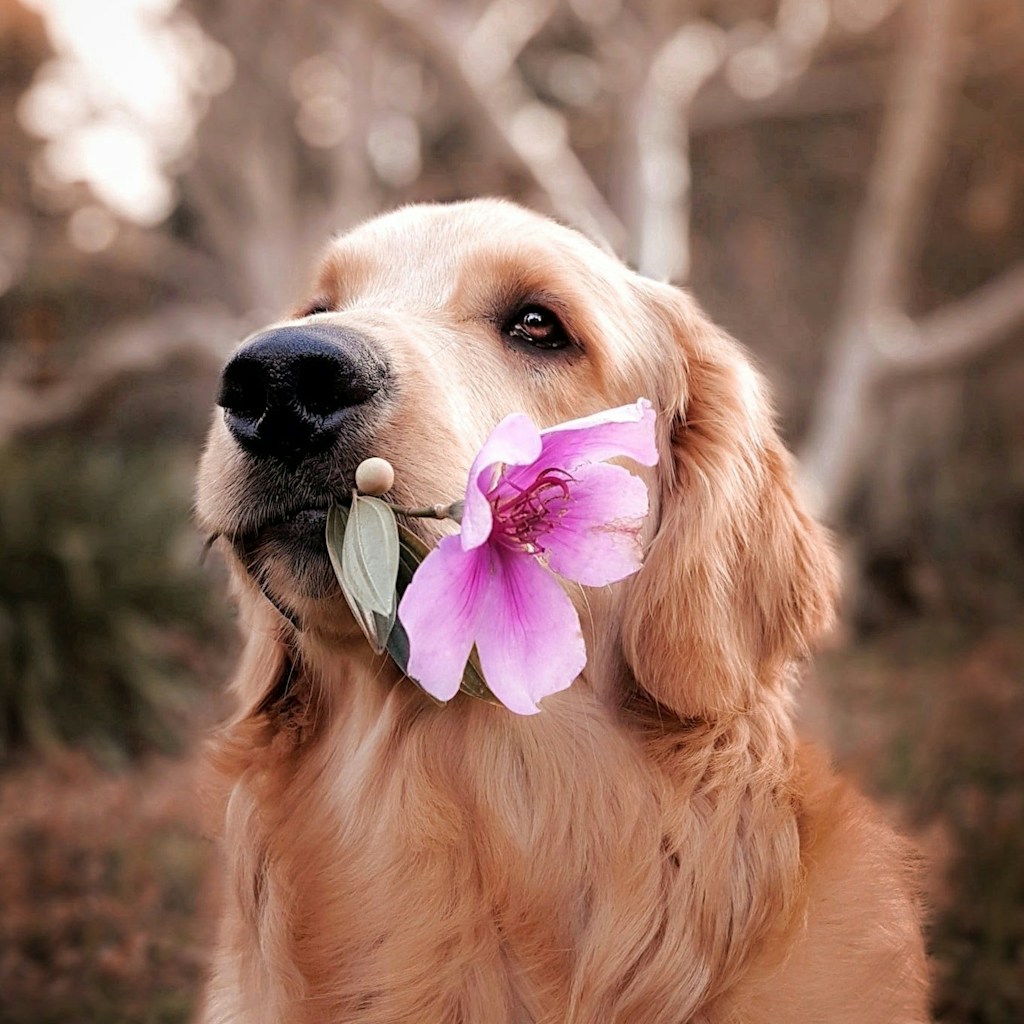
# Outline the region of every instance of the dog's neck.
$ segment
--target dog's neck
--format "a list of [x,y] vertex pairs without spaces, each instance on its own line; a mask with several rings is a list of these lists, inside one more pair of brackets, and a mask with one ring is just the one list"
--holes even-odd
[[[579,728],[599,716],[628,729],[666,768],[673,759],[657,752],[701,748],[707,740],[717,749],[747,747],[753,760],[785,774],[796,745],[793,723],[793,672],[757,687],[757,697],[742,707],[711,708],[702,714],[683,716],[653,699],[637,685],[612,630],[586,638],[591,655],[585,672],[569,691],[547,697],[542,714],[522,720],[510,712],[461,694],[443,709],[402,674],[386,655],[374,656],[360,634],[324,629],[299,630],[278,620],[254,642],[263,665],[261,693],[242,694],[244,708],[236,721],[260,721],[267,734],[287,734],[298,747],[327,735],[344,750],[362,746],[367,736],[379,737],[393,728],[402,731],[411,723],[427,716],[433,730],[444,734],[444,716],[480,722],[483,729],[511,737],[531,733],[558,747],[577,735]],[[593,608],[597,622],[615,618],[615,607]],[[242,667],[241,679],[256,677],[247,651],[249,664]]]

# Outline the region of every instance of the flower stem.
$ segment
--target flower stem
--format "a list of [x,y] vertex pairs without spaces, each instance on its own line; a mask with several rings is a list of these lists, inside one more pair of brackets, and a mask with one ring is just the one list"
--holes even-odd
[[448,504],[439,503],[434,505],[419,507],[408,507],[395,504],[391,506],[393,512],[409,517],[418,518],[434,518],[439,520],[452,519],[457,522],[461,521],[463,501],[459,501]]

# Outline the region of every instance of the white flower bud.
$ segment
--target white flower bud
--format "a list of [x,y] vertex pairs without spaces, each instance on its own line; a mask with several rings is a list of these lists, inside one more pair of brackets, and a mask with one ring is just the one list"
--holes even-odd
[[355,478],[356,487],[361,493],[369,495],[381,495],[391,489],[394,483],[395,475],[392,465],[385,459],[378,457],[373,457],[363,461],[356,469]]

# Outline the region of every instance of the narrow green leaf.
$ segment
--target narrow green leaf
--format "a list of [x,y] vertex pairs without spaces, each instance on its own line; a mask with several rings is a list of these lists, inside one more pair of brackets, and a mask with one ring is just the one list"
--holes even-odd
[[397,621],[397,600],[392,605],[391,611],[388,616],[383,616],[376,612],[372,613],[375,630],[375,634],[372,644],[376,653],[383,653],[387,646],[388,641]]
[[408,636],[400,619],[397,618],[387,639],[386,648],[389,655],[403,674],[408,675],[408,665],[410,649]]
[[342,551],[346,525],[349,517],[349,509],[345,506],[333,504],[328,509],[326,528],[326,543],[328,554],[332,567],[339,582],[343,587],[342,560]]
[[426,544],[416,535],[399,522],[397,526],[400,543],[403,555],[411,566],[410,577],[420,563],[426,559],[430,551]]
[[376,498],[354,494],[342,546],[342,572],[349,589],[362,606],[386,618],[390,618],[395,606],[395,586],[398,568],[399,552],[397,525],[393,511],[386,503]]
[[[413,534],[399,522],[397,526],[399,542],[399,561],[396,579],[396,603],[404,594],[416,570],[429,553],[429,549]],[[400,618],[396,618],[393,629],[388,639],[387,650],[401,671],[408,674],[408,663],[410,650],[408,637]]]
[[395,621],[396,603],[393,599],[391,611],[385,616],[366,606],[350,586],[345,568],[344,553],[345,541],[351,519],[350,508],[333,504],[328,511],[326,537],[328,555],[343,594],[358,625],[377,655],[383,652]]

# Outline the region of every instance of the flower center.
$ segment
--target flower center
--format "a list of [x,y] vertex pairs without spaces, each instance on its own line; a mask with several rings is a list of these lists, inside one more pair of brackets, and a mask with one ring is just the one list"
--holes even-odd
[[520,487],[508,480],[502,481],[513,493],[493,494],[491,499],[495,538],[507,545],[531,554],[542,553],[544,549],[541,539],[551,528],[554,520],[566,515],[570,498],[570,485],[575,479],[567,472],[556,467],[541,472],[527,487]]

